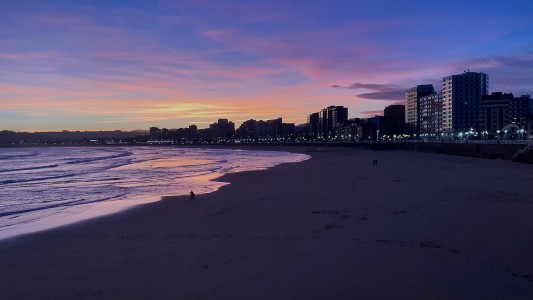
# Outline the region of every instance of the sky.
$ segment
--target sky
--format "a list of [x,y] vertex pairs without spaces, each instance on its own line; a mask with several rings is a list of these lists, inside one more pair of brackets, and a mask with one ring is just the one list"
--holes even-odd
[[342,105],[349,108],[349,117],[368,117],[381,114],[387,105],[402,103],[405,90],[418,84],[432,83],[440,91],[442,77],[467,71],[488,73],[491,90],[524,94],[533,94],[533,0],[466,0],[430,1],[401,0],[253,1],[188,0],[178,1],[137,1],[91,0],[51,1],[0,0],[0,130],[29,131],[82,130],[124,130],[147,129],[151,126],[178,128],[196,124],[200,129],[220,118],[227,118],[239,125],[245,120],[283,118],[284,122],[305,123],[307,115],[330,105]]

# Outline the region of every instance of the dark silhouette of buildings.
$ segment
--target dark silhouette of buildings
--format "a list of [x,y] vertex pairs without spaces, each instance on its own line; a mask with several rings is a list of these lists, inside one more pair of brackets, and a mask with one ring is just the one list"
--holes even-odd
[[310,114],[308,117],[308,136],[314,140],[322,140],[326,141],[338,139],[342,136],[343,126],[347,123],[348,117],[348,109],[342,106],[330,106],[323,109],[319,112]]
[[177,143],[203,142],[214,143],[250,142],[311,141],[325,142],[342,141],[382,141],[402,139],[455,139],[487,137],[510,128],[519,130],[522,134],[532,127],[533,105],[529,95],[519,97],[499,92],[488,95],[488,74],[468,71],[461,74],[442,77],[442,91],[436,92],[432,84],[417,85],[405,92],[405,105],[391,105],[385,108],[382,115],[369,118],[356,118],[348,119],[348,108],[341,106],[330,106],[308,115],[306,124],[296,126],[292,123],[283,123],[281,118],[266,120],[245,120],[236,130],[234,123],[226,119],[220,119],[207,128],[198,130],[195,125],[178,129],[176,131],[151,127],[149,134],[151,141],[164,141],[170,139]]
[[153,141],[158,141],[162,139],[162,130],[157,127],[151,127],[149,128],[149,132],[150,140]]
[[306,135],[306,139],[309,140],[316,140],[318,137],[318,133],[319,117],[320,115],[317,111],[316,113],[309,114],[307,118]]
[[530,95],[522,95],[519,97],[515,97],[510,101],[509,108],[509,115],[510,123],[515,124],[523,128],[527,127],[528,122],[533,116],[533,103]]
[[408,133],[409,131],[405,123],[405,105],[390,105],[384,109],[384,114],[382,122],[383,126],[381,129],[384,138],[389,139],[395,139],[397,136]]
[[295,131],[295,123],[283,123],[282,118],[278,118],[265,121],[261,120],[257,120],[251,119],[243,122],[236,132],[236,137],[241,140],[258,141],[279,141],[283,140],[290,139],[294,137]]
[[209,128],[201,129],[198,130],[198,137],[199,141],[206,142],[226,142],[234,140],[235,136],[235,124],[227,119],[218,119],[218,121],[209,125]]
[[341,106],[331,106],[326,108],[319,112],[308,115],[308,122],[306,125],[306,139],[312,141],[365,141],[380,140],[384,138],[391,139],[403,134],[407,131],[405,124],[405,105],[392,105],[384,108],[384,116],[377,116],[365,119],[357,118],[347,119],[348,113],[348,109]]
[[498,135],[501,132],[503,132],[505,127],[511,124],[515,125],[521,129],[524,129],[528,127],[528,122],[531,118],[531,109],[533,109],[530,95],[523,95],[519,97],[515,97],[512,93],[493,92],[489,95],[483,96],[481,100],[481,127],[485,134],[492,136]]
[[393,105],[387,106],[384,110],[384,117],[394,119],[405,119],[405,105],[401,105],[399,104],[397,105]]

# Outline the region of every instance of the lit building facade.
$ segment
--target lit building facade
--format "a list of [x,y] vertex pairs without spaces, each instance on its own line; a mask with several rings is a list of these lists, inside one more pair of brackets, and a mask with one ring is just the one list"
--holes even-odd
[[443,130],[443,118],[442,120],[443,113],[442,106],[443,96],[442,92],[438,92],[430,95],[425,96],[420,98],[420,134],[423,136],[440,137]]
[[326,108],[319,112],[318,129],[318,136],[325,140],[333,139],[337,134],[338,129],[346,123],[348,119],[348,109],[343,106],[330,106]]
[[473,72],[467,71],[461,74],[447,76],[443,78],[442,97],[442,126],[444,134],[449,135],[453,135],[454,133],[470,131],[472,129],[480,129],[482,124],[481,115],[481,98],[488,94],[489,84],[489,79],[487,74],[479,72]]
[[406,105],[405,112],[405,123],[410,127],[412,132],[418,134],[420,130],[420,108],[419,110],[420,102],[420,98],[432,94],[436,92],[432,84],[425,84],[423,85],[418,85],[410,89],[405,92],[405,101]]

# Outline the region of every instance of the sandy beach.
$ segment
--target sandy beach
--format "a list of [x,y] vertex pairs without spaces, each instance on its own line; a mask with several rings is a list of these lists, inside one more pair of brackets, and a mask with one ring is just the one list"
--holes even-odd
[[117,214],[0,242],[0,299],[492,299],[533,299],[533,166],[505,161],[400,151],[378,152],[348,149],[310,148],[288,149],[311,155],[312,159],[299,163],[281,165],[268,170],[231,174],[219,179],[230,183],[214,193],[197,196],[194,200],[184,197],[171,197]]

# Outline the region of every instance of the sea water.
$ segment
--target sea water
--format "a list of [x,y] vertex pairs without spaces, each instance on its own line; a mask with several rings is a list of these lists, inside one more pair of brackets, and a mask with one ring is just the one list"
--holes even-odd
[[300,162],[310,157],[306,155],[275,151],[255,151],[224,149],[211,149],[164,147],[54,147],[50,148],[0,148],[0,239],[26,233],[42,230],[118,211],[139,204],[158,200],[162,196],[188,194],[191,190],[198,194],[213,192],[226,183],[211,180],[227,173],[266,169],[282,163]]

